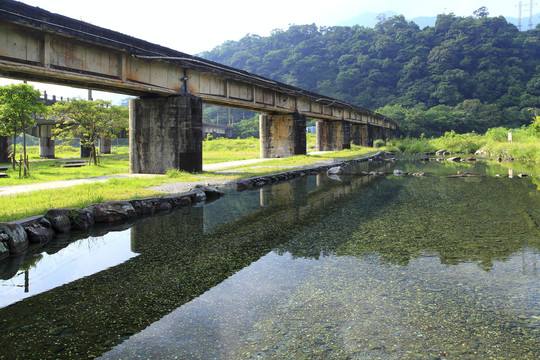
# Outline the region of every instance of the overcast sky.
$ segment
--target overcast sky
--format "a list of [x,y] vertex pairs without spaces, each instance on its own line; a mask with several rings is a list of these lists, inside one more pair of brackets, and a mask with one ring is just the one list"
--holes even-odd
[[[438,14],[451,12],[459,16],[468,16],[482,6],[486,6],[491,16],[501,16],[518,17],[518,0],[342,0],[323,1],[319,0],[280,0],[264,1],[242,0],[202,0],[198,1],[174,0],[135,1],[117,0],[97,0],[85,1],[63,0],[23,0],[22,2],[33,6],[37,6],[49,11],[87,22],[193,55],[213,48],[228,40],[239,40],[248,33],[266,36],[274,29],[287,29],[290,24],[312,24],[331,26],[365,12],[379,13],[390,10],[402,14],[407,18],[422,16],[434,16]],[[72,90],[32,83],[37,88],[59,96],[74,96],[87,97],[87,91]],[[523,16],[527,17],[530,0],[523,0]],[[94,98],[105,98],[104,93],[94,92]],[[0,78],[0,86],[14,81]],[[119,96],[111,99],[118,100]]]

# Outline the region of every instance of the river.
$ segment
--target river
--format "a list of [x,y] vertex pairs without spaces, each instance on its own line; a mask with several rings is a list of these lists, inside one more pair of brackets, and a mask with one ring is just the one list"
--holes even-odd
[[[94,358],[107,359],[536,359],[540,357],[540,177],[519,177],[520,168],[511,170],[499,164],[404,161],[348,165],[347,174],[337,177],[311,176],[255,190],[238,192],[231,189],[219,200],[144,219],[112,230],[97,229],[92,233],[57,239],[41,252],[0,263],[4,281],[0,281],[2,334],[0,359]],[[411,173],[425,172],[425,176],[392,175],[395,169]],[[361,175],[369,170],[386,171],[385,176]],[[484,176],[450,177],[460,171]]]

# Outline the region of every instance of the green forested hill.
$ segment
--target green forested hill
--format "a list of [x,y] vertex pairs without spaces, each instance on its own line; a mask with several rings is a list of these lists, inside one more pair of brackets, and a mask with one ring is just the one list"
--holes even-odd
[[349,27],[319,27],[315,25],[293,25],[287,30],[275,30],[268,38],[249,34],[239,41],[230,41],[202,54],[202,57],[375,110],[401,122],[402,134],[416,136],[424,133],[429,136],[454,129],[459,132],[482,132],[491,127],[500,126],[517,127],[531,122],[531,115],[526,109],[540,105],[540,25],[533,30],[521,32],[502,17],[458,17],[452,14],[438,16],[436,26],[420,29],[414,22],[407,22],[403,16],[396,16],[378,24],[374,29],[357,26]]

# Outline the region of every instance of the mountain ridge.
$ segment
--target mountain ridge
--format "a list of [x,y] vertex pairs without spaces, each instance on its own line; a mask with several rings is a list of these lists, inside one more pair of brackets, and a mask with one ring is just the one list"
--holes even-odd
[[[337,26],[351,26],[358,25],[373,28],[379,21],[378,17],[383,15],[387,18],[401,14],[391,10],[380,12],[381,13],[371,12],[363,12],[351,18],[338,22]],[[422,29],[428,26],[433,27],[435,24],[437,16],[419,16],[421,17],[406,18],[407,21],[411,21],[417,24]],[[524,31],[529,29],[529,16],[525,17],[522,17],[521,26],[521,30]],[[532,16],[533,29],[540,23],[540,13],[537,13]],[[518,17],[504,17],[507,21],[517,27],[518,25]]]

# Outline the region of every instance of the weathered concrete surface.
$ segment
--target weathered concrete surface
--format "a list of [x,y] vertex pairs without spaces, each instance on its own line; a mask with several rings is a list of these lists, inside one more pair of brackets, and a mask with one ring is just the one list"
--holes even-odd
[[170,169],[178,169],[191,172],[202,172],[202,98],[191,96],[171,96],[168,97],[130,99],[129,133],[130,151],[130,173],[140,173],[163,174]]
[[259,127],[260,139],[260,158],[283,158],[298,155],[306,155],[306,115],[296,112],[288,115],[276,114],[264,114],[260,115]]
[[346,149],[350,149],[351,137],[351,123],[347,121],[342,120],[340,121],[320,121],[316,123],[317,139],[316,147],[318,151],[338,151]]
[[99,153],[102,154],[110,154],[111,152],[111,139],[109,138],[100,138],[99,141]]
[[55,156],[55,140],[54,140],[50,137],[40,137],[39,140],[39,153],[40,157],[50,158],[54,158]]
[[368,134],[367,124],[358,124],[352,123],[351,126],[351,138],[352,144],[362,146],[367,146],[367,142]]

